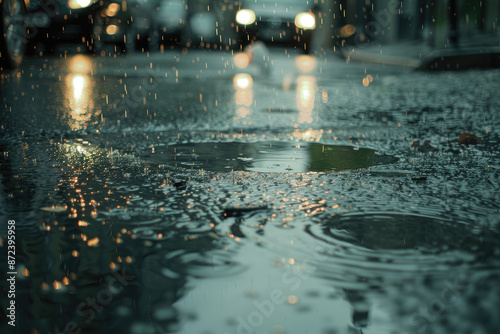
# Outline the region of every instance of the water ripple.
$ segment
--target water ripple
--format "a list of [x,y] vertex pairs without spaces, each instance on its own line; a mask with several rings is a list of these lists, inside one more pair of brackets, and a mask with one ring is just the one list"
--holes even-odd
[[319,265],[316,273],[322,277],[335,280],[341,284],[352,285],[353,281],[364,282],[362,285],[366,286],[388,281],[395,282],[403,278],[410,278],[417,274],[422,276],[426,273],[443,273],[449,270],[466,267],[470,269],[484,267],[492,254],[500,254],[500,247],[491,233],[473,232],[466,224],[448,219],[422,215],[390,213],[364,213],[362,214],[349,214],[323,218],[319,224],[311,224],[306,227],[306,233],[325,244],[321,253],[326,257]]

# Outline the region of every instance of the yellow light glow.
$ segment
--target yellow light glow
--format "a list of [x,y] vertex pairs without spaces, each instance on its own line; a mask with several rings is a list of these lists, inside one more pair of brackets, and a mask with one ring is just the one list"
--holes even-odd
[[75,99],[76,103],[79,103],[82,97],[83,91],[85,87],[85,79],[82,74],[77,74],[73,77],[72,81],[73,91],[73,95]]
[[251,111],[244,107],[239,107],[237,110],[237,114],[238,118],[245,118],[250,112]]
[[116,3],[111,3],[107,8],[105,12],[107,16],[111,17],[115,16],[118,11],[119,11],[120,7],[120,5]]
[[248,107],[252,105],[253,101],[253,94],[251,89],[237,89],[235,96],[235,101],[237,105],[243,105]]
[[235,120],[245,118],[251,111],[246,108],[251,106],[253,102],[253,92],[251,88],[253,84],[253,78],[248,74],[244,73],[240,73],[235,76],[233,80],[233,84],[236,89],[235,96],[235,104],[241,106],[245,106],[245,107],[239,107],[236,111],[236,115],[232,118]]
[[78,9],[88,7],[92,2],[92,0],[69,0],[68,2],[68,6],[72,9]]
[[99,238],[95,237],[96,238],[93,238],[89,240],[88,239],[87,245],[90,247],[95,246],[99,244]]
[[76,0],[79,5],[83,8],[89,6],[91,2],[91,0]]
[[315,18],[313,14],[305,12],[297,14],[297,15],[295,19],[295,25],[300,28],[305,29],[314,29],[315,27]]
[[316,58],[312,56],[306,55],[301,55],[296,58],[295,61],[297,68],[303,73],[308,73],[314,70],[316,66]]
[[356,32],[356,28],[352,25],[350,24],[346,24],[348,25],[343,26],[340,31],[340,36],[344,38],[350,37],[351,36]]
[[80,220],[78,222],[78,226],[88,226],[88,222]]
[[90,58],[90,57],[83,55],[79,54],[74,56],[70,58],[69,63],[69,71],[73,73],[90,73],[92,68],[92,62]]
[[[64,92],[65,98],[65,103],[69,113],[65,116],[71,129],[76,130],[86,126],[94,113],[94,100],[90,94],[92,92],[90,78],[87,74],[68,74],[65,79],[66,83]],[[85,72],[88,68],[86,62],[88,59],[82,58],[86,60],[82,63],[76,62],[71,62],[69,69],[71,71],[75,67],[85,68]],[[87,152],[84,147],[75,147],[78,153],[83,154]]]
[[251,88],[253,84],[253,80],[251,76],[248,74],[244,73],[240,73],[236,75],[233,80],[233,85],[237,88],[242,89],[246,89]]
[[119,30],[119,27],[116,25],[112,24],[112,25],[107,26],[106,31],[107,34],[112,35],[116,34]]
[[328,94],[327,92],[323,92],[322,95],[322,99],[323,103],[327,103],[328,101]]
[[244,25],[248,25],[254,23],[256,18],[255,13],[251,10],[245,9],[241,9],[243,10],[239,10],[236,15],[236,19],[237,23]]
[[316,83],[316,79],[312,76],[299,76],[297,79],[297,84],[296,97],[297,107],[300,112],[298,122],[301,123],[312,123],[313,120],[312,115],[312,111],[314,108],[315,101]]
[[245,68],[249,65],[250,61],[250,56],[245,53],[238,53],[234,55],[234,64],[239,68]]

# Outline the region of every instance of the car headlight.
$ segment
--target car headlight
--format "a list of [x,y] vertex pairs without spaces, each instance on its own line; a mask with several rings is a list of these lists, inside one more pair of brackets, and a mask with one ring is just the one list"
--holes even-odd
[[316,28],[315,27],[315,19],[314,14],[306,12],[302,12],[304,13],[299,13],[295,18],[295,25],[300,28],[308,30]]
[[241,9],[243,10],[239,10],[236,15],[236,19],[237,23],[244,25],[248,25],[254,23],[256,18],[255,14],[252,10],[246,9]]
[[79,9],[87,7],[92,4],[92,0],[68,0],[68,6],[72,9]]

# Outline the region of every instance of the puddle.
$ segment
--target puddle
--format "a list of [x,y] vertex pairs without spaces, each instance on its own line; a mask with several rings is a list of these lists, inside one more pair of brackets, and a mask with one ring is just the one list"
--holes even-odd
[[383,154],[373,149],[348,146],[327,145],[316,143],[269,142],[239,143],[238,142],[212,143],[189,143],[155,147],[141,153],[141,157],[146,161],[170,166],[213,171],[232,171],[276,172],[289,173],[316,172],[333,172],[354,169],[365,168],[377,165],[392,163],[398,161],[395,157]]

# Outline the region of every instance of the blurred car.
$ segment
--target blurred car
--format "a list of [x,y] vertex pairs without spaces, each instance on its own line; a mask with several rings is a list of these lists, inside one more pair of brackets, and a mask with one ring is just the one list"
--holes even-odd
[[127,34],[129,31],[128,27],[131,21],[131,15],[127,2],[122,0],[102,0],[99,7],[96,12],[93,21],[92,34],[92,38],[91,42],[93,46],[93,51],[99,53],[108,47],[106,46],[111,46],[120,51],[127,48],[127,46],[132,49],[131,43],[132,39],[130,36],[127,44]]
[[28,9],[28,42],[30,48],[35,48],[38,44],[43,43],[45,47],[46,52],[54,52],[56,45],[60,43],[80,43],[84,44],[87,51],[92,52],[93,48],[92,38],[93,34],[93,19],[99,7],[98,0],[31,0]]
[[108,0],[98,12],[94,24],[94,42],[97,50],[110,44],[119,45],[128,52],[140,49],[153,50],[157,49],[163,44],[167,45],[172,44],[180,44],[187,18],[187,5],[185,0],[131,0],[127,2],[118,0]]
[[314,12],[314,2],[305,0],[243,0],[239,9],[235,17],[241,45],[244,46],[255,40],[259,40],[269,44],[281,44],[290,45],[303,50],[308,53],[311,47],[312,33],[316,26],[316,18]]
[[0,33],[0,68],[11,68],[19,66],[23,58],[26,38],[26,24],[25,20],[26,12],[26,3],[22,0],[0,0],[0,14],[1,18]]

